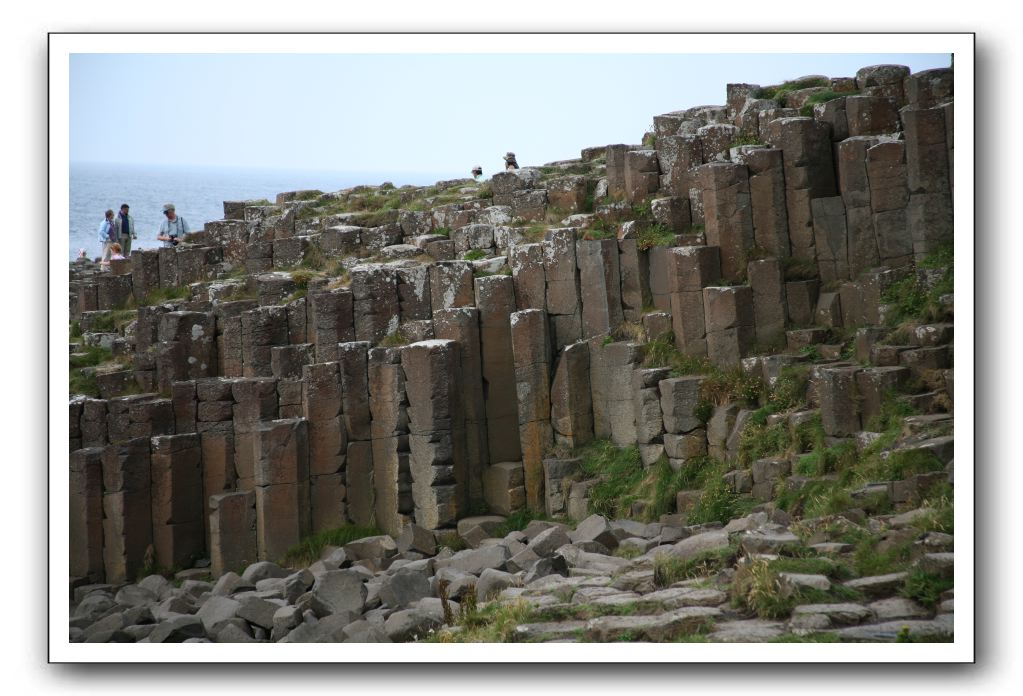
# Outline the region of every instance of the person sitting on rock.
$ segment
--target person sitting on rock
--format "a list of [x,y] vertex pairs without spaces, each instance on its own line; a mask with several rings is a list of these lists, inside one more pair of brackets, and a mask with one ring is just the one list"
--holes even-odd
[[110,260],[123,260],[126,258],[122,253],[122,248],[119,242],[115,242],[111,244],[111,253]]
[[515,154],[512,152],[508,152],[503,158],[505,162],[505,170],[517,170],[519,167],[516,160]]
[[472,169],[471,172],[474,178],[474,179],[478,180],[482,175],[483,171],[481,166],[478,165]]

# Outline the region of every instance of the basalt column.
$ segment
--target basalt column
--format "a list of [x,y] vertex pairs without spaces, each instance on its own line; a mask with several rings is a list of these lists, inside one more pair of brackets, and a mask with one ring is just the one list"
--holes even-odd
[[414,509],[411,493],[411,474],[409,470],[409,451],[408,412],[404,373],[401,367],[401,350],[397,348],[378,348],[369,349],[368,358],[369,390],[370,399],[374,493],[375,497],[375,517],[377,526],[386,533],[395,536],[412,521]]
[[546,311],[537,309],[514,312],[511,317],[511,326],[518,409],[518,421],[525,478],[527,505],[531,510],[540,512],[544,509],[543,487],[543,458],[553,443],[553,435],[551,426],[550,381],[550,346]]
[[345,475],[344,469],[347,455],[347,434],[341,415],[341,383],[338,362],[309,364],[303,368],[302,391],[303,414],[307,421],[309,458],[311,514],[311,528],[314,533],[339,526],[347,521]]
[[451,526],[463,512],[459,505],[464,496],[466,467],[463,422],[460,352],[456,342],[448,340],[430,340],[411,344],[401,349],[401,364],[405,378],[409,420],[410,465],[416,524],[429,529]]
[[479,309],[466,307],[435,311],[433,317],[435,338],[457,341],[461,351],[462,397],[466,438],[468,506],[483,500],[483,470],[490,463],[486,416],[483,394],[482,368],[480,350]]
[[481,365],[486,413],[489,451],[492,462],[520,461],[521,449],[517,430],[518,420],[514,364],[511,338],[510,315],[516,310],[513,280],[506,276],[497,275],[475,279],[476,301],[480,316]]
[[196,433],[178,435],[152,437],[151,478],[153,543],[156,563],[163,568],[188,567],[192,561],[204,555],[205,550],[203,489],[200,438]]
[[95,447],[77,450],[71,453],[69,486],[70,490],[69,510],[70,534],[69,540],[70,558],[69,574],[73,577],[86,577],[98,582],[104,578],[103,555],[103,495],[102,448]]
[[370,422],[368,360],[369,342],[360,341],[338,344],[339,371],[341,384],[341,413],[348,439],[346,469],[347,503],[347,514],[356,525],[374,525],[374,498],[372,436]]
[[321,363],[337,361],[337,343],[355,341],[354,312],[352,293],[347,290],[313,292],[310,296],[311,321],[310,330],[310,338],[315,345],[316,361]]
[[169,312],[160,317],[158,336],[159,341],[156,366],[158,385],[162,393],[169,393],[173,381],[215,376],[217,372],[217,359],[215,337],[215,320],[212,313],[190,312]]
[[692,356],[707,356],[706,326],[703,301],[703,288],[717,282],[721,276],[719,249],[715,247],[688,246],[666,249],[667,283],[675,344],[680,351]]
[[578,270],[576,256],[576,232],[573,228],[550,229],[543,245],[543,261],[546,280],[546,307],[549,318],[554,350],[559,350],[581,339],[582,324],[581,305]]
[[260,423],[253,431],[255,506],[257,523],[257,552],[260,560],[276,561],[282,557],[288,549],[310,533],[310,499],[308,457],[307,424],[305,419],[287,419]]
[[153,540],[152,529],[150,469],[150,439],[145,437],[107,446],[102,454],[103,492],[103,536],[105,581],[113,584],[133,580],[144,565]]
[[754,246],[754,232],[748,172],[745,166],[728,163],[713,163],[699,167],[700,178],[703,194],[707,245],[720,248],[721,277],[731,281],[743,280],[748,251]]

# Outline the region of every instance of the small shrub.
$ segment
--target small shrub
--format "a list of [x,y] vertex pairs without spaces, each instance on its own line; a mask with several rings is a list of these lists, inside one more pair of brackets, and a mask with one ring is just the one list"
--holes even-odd
[[533,520],[545,519],[545,517],[527,509],[523,508],[508,515],[504,522],[494,527],[491,532],[491,536],[495,538],[502,538],[513,531],[521,531]]
[[837,99],[859,94],[859,91],[853,92],[838,93],[831,90],[824,90],[824,91],[811,94],[799,111],[801,116],[814,116],[814,106],[820,104]]
[[653,224],[643,225],[636,238],[638,249],[644,251],[656,246],[672,246],[675,242],[675,233],[662,224],[656,223]]
[[693,414],[702,424],[707,424],[713,415],[714,406],[709,400],[699,400],[694,409]]
[[758,459],[785,454],[791,448],[792,442],[791,432],[787,423],[782,423],[769,426],[764,423],[749,422],[746,426],[740,436],[738,461],[740,465],[747,465]]
[[757,558],[740,565],[737,569],[730,588],[730,593],[733,606],[753,612],[762,619],[778,619],[788,617],[794,605],[794,598],[783,594],[778,573],[772,570],[767,560]]
[[738,136],[729,144],[729,148],[751,145],[761,145],[762,143],[756,135],[751,133],[743,133]]
[[463,254],[463,259],[469,261],[474,261],[481,260],[486,258],[486,254],[482,250],[476,249],[471,249]]
[[379,341],[379,346],[384,347],[396,347],[403,346],[408,344],[408,340],[400,331],[396,331],[389,334]]
[[800,406],[805,403],[807,386],[809,379],[809,365],[787,365],[780,370],[779,375],[768,395],[767,400],[768,404],[779,411],[783,411]]
[[782,261],[783,273],[785,281],[796,281],[813,280],[818,277],[819,271],[815,262],[811,260],[803,259],[791,256],[785,257]]
[[325,269],[327,265],[327,259],[323,252],[318,245],[310,244],[306,249],[303,255],[303,259],[301,263],[301,267],[306,269],[321,270]]
[[600,440],[589,444],[581,453],[581,469],[588,478],[600,477],[600,481],[589,490],[592,511],[610,518],[627,517],[632,503],[639,498],[639,487],[645,475],[638,450],[635,446],[619,449],[610,441]]

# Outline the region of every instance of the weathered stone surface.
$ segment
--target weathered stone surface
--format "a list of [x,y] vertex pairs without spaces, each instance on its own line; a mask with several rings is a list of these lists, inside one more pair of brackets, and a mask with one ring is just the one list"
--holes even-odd
[[103,488],[103,551],[105,580],[109,582],[122,582],[134,576],[143,565],[147,549],[152,542],[152,522],[150,480],[150,443],[147,437],[105,446],[102,457]]
[[400,569],[392,575],[385,576],[380,589],[380,599],[388,606],[394,608],[402,608],[417,602],[424,597],[431,596],[431,589],[429,580],[423,572],[405,569]]
[[525,505],[525,494],[523,466],[521,462],[500,462],[488,466],[484,472],[483,484],[485,500],[489,508],[497,514],[508,515],[521,508]]
[[547,515],[552,517],[565,511],[567,500],[567,490],[566,481],[571,481],[576,476],[579,469],[579,459],[545,459],[542,464],[543,470],[543,485],[542,492],[544,496],[545,510]]
[[901,130],[899,115],[895,101],[891,98],[876,96],[854,95],[845,98],[848,128],[849,136],[876,135],[894,133]]
[[754,231],[748,174],[746,166],[726,163],[711,163],[699,168],[704,204],[705,226],[708,245],[720,247],[721,277],[733,281],[738,281],[745,275],[745,252],[754,245]]
[[838,437],[851,435],[861,430],[861,423],[856,386],[856,375],[859,369],[854,367],[821,368],[817,385],[817,393],[820,400],[822,425],[829,436]]
[[542,463],[544,454],[553,444],[551,424],[550,383],[550,343],[546,310],[530,309],[511,314],[512,349],[515,369],[520,437],[528,508],[535,510],[542,509],[543,486]]
[[582,295],[582,337],[586,338],[606,334],[616,328],[624,319],[621,307],[621,288],[618,249],[618,244],[616,240],[577,241],[576,254],[580,277],[580,286],[587,289]]
[[96,447],[78,450],[71,453],[69,486],[70,500],[69,516],[70,528],[69,546],[70,554],[70,575],[98,579],[103,578],[103,474],[102,465],[103,449]]
[[699,631],[713,622],[721,613],[720,609],[708,607],[685,607],[668,612],[646,616],[608,616],[592,619],[586,623],[586,633],[591,639],[599,641],[610,641],[627,634],[631,638],[656,642],[665,641]]
[[228,571],[239,570],[257,562],[255,494],[253,491],[239,491],[211,496],[210,503],[210,547],[211,571],[216,578]]
[[433,311],[458,307],[472,306],[474,304],[473,275],[471,263],[464,261],[445,261],[437,262],[430,266],[430,287]]
[[514,288],[512,279],[506,276],[490,276],[476,279],[476,303],[480,313],[481,366],[483,378],[487,386],[484,396],[486,409],[488,444],[492,461],[521,461],[521,447],[517,431],[518,418],[514,366],[512,351],[510,317],[515,310]]
[[357,615],[364,611],[367,593],[366,587],[361,574],[354,570],[338,570],[325,572],[317,578],[312,589],[312,595],[321,615],[346,612]]
[[415,343],[401,349],[401,360],[405,377],[410,430],[410,464],[416,522],[430,530],[454,522],[465,503],[466,467],[463,406],[459,384],[461,377],[458,343],[440,339]]
[[658,385],[664,426],[667,433],[677,434],[686,433],[700,427],[703,423],[693,414],[700,399],[700,387],[704,380],[697,376],[686,376],[661,380]]
[[755,243],[771,255],[781,258],[789,256],[788,218],[785,197],[785,187],[782,150],[770,148],[754,150],[746,154],[744,160],[749,169],[749,187]]

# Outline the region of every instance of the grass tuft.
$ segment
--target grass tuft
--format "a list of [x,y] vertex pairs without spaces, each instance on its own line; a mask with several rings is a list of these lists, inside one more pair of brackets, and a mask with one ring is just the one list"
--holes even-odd
[[366,537],[381,535],[381,531],[375,527],[369,526],[345,525],[338,528],[327,530],[308,536],[297,544],[288,549],[279,563],[282,567],[305,567],[319,559],[325,546],[342,546],[352,541]]

